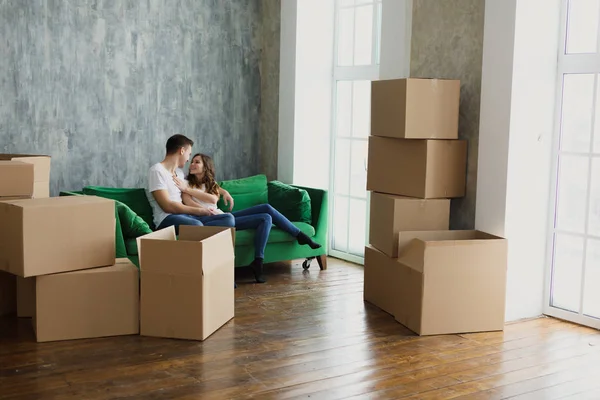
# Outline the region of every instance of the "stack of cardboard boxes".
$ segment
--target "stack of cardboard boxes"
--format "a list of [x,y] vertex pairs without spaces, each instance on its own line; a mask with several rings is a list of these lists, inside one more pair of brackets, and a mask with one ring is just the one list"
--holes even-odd
[[[21,317],[31,317],[37,342],[136,334],[140,333],[140,272],[128,259],[115,259],[115,205],[113,200],[90,196],[49,197],[50,157],[42,156],[0,156],[0,192],[0,315],[16,313]],[[140,254],[144,253],[142,265],[141,319],[142,333],[151,336],[170,337],[203,340],[232,318],[234,313],[233,278],[234,259],[232,229],[197,227],[183,230],[177,241],[173,227],[139,238]]]
[[467,143],[458,139],[460,82],[455,80],[409,78],[372,82],[371,134],[369,145],[367,188],[371,193],[369,245],[365,249],[364,299],[394,316],[397,321],[420,335],[443,334],[497,330],[503,329],[506,279],[506,240],[478,231],[449,231],[450,199],[465,196]]
[[96,197],[49,197],[50,157],[3,155],[4,160],[0,164],[0,194],[0,269],[17,278],[16,303],[19,316],[32,317],[33,327],[38,342],[132,334],[139,333],[139,280],[137,268],[127,259],[115,260],[115,214],[113,201]]

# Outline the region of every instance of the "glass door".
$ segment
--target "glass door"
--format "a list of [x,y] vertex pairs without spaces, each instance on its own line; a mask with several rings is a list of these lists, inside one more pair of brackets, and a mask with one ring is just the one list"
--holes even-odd
[[378,79],[379,67],[379,49],[381,18],[381,0],[337,0],[336,5],[336,28],[334,66],[334,109],[332,133],[332,175],[330,191],[332,195],[330,215],[330,255],[358,263],[363,263],[368,226],[368,213],[369,201],[366,189],[366,176],[368,141],[370,130],[370,98],[371,80]]
[[599,41],[600,0],[566,0],[563,8],[562,27],[564,39],[559,57],[559,88],[557,120],[558,131],[554,155],[554,197],[551,209],[550,256],[550,277],[549,298],[545,308],[547,314],[600,329],[600,62]]

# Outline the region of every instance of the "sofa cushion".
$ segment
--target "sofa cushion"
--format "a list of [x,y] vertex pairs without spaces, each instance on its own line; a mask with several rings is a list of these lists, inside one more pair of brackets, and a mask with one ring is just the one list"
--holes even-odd
[[152,232],[150,226],[127,205],[117,200],[115,200],[116,207],[118,212],[123,235],[125,240],[132,238],[134,239],[138,237]]
[[303,222],[308,224],[312,224],[312,219],[311,200],[309,195],[306,190],[294,187],[279,181],[272,181],[268,183],[268,203],[280,212],[291,221]]
[[138,251],[137,242],[136,238],[130,238],[125,240],[125,245],[126,251],[128,256],[138,256]]
[[115,188],[95,186],[87,186],[83,188],[83,193],[87,195],[94,195],[119,201],[126,204],[128,206],[149,225],[150,228],[154,229],[152,209],[147,198],[145,189],[141,188]]
[[[236,231],[235,242],[236,246],[253,245],[254,243],[255,230],[248,230]],[[268,243],[278,243],[295,241],[296,239],[287,233],[278,228],[273,227],[269,236]],[[309,224],[301,222],[293,222],[293,224],[310,237],[315,236],[315,229]]]
[[[219,185],[230,193],[234,200],[234,205],[233,212],[249,208],[256,205],[268,203],[268,196],[267,179],[265,175],[257,175],[250,177],[220,182]],[[222,198],[218,201],[218,208],[224,211],[230,211],[228,206],[225,205]]]

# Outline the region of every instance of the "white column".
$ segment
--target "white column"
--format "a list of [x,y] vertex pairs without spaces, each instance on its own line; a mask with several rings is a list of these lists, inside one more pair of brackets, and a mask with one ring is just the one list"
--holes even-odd
[[281,9],[280,58],[279,113],[278,154],[278,179],[284,182],[292,183],[293,179],[294,151],[295,98],[296,86],[296,49],[297,27],[297,0],[281,0]]
[[410,60],[412,24],[411,25],[413,0],[382,0],[381,44],[379,78],[383,80],[409,77],[410,71]]
[[326,189],[329,184],[331,118],[332,114],[333,52],[334,28],[334,2],[318,0],[282,0],[281,9],[280,104],[278,155],[278,179],[284,182]]
[[545,272],[550,261],[547,256],[547,238],[549,214],[549,196],[551,176],[551,148],[555,116],[560,0],[486,0],[479,147],[478,179],[475,228],[506,237],[509,245],[506,320],[510,321],[542,315],[545,284]]

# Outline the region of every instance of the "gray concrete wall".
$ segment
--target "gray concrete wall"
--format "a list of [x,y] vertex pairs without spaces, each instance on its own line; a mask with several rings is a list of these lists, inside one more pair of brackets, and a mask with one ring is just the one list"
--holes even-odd
[[484,12],[485,0],[413,0],[413,10],[411,48],[411,61],[410,76],[415,77],[428,77],[461,79],[461,93],[459,131],[459,138],[468,140],[467,194],[464,198],[452,200],[451,211],[451,229],[470,229],[474,227],[477,177],[478,142],[483,43]]
[[262,0],[262,28],[261,35],[262,41],[261,66],[261,95],[262,99],[260,117],[260,161],[261,171],[267,175],[269,179],[277,179],[278,138],[279,106],[280,31],[281,27],[281,0]]
[[[257,174],[272,163],[261,160],[261,135],[261,85],[272,96],[276,95],[273,84],[260,80],[262,37],[277,35],[279,15],[270,4],[265,19],[261,0],[9,0],[0,2],[0,152],[44,153],[52,156],[51,192],[78,189],[87,184],[126,187],[145,186],[147,168],[163,158],[165,140],[173,133],[184,133],[196,141],[196,149],[214,155],[220,180]],[[272,115],[262,117],[262,129],[273,136]],[[270,77],[278,56],[270,49],[267,69]],[[276,113],[268,94],[266,102],[268,114]]]

